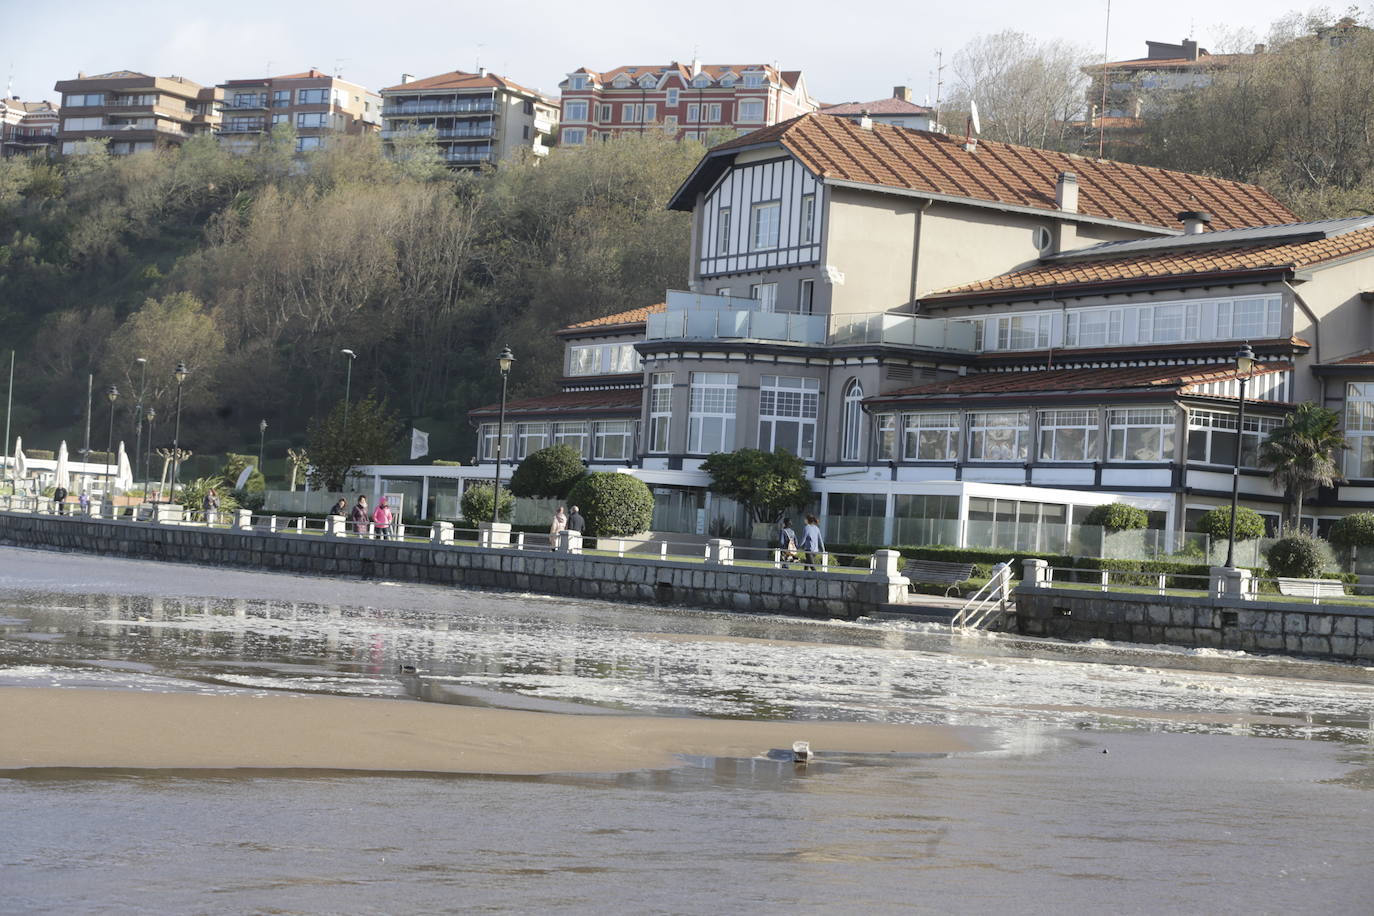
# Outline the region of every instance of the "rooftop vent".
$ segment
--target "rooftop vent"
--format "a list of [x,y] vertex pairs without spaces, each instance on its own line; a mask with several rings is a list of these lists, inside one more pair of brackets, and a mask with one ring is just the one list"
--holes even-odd
[[1212,215],[1205,211],[1185,211],[1177,214],[1177,218],[1183,223],[1185,235],[1199,234],[1204,232],[1212,220]]
[[860,113],[860,118],[858,123],[861,128],[867,130],[872,130],[873,122],[867,109],[862,109]]

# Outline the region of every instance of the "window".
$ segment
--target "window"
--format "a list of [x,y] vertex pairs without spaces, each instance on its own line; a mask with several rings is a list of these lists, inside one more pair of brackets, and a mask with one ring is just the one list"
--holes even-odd
[[239,92],[241,93],[235,93],[231,102],[231,107],[240,108],[248,108],[265,107],[267,100],[266,94]]
[[778,246],[780,220],[780,204],[776,202],[754,204],[751,211],[751,229],[750,246],[752,250],[772,249]]
[[687,114],[686,119],[688,123],[694,123],[699,121],[700,106],[696,103],[690,103],[687,107]]
[[1029,433],[1027,411],[1013,412],[974,412],[969,414],[969,426],[970,444],[968,461],[1025,461],[1027,457]]
[[657,453],[663,453],[669,451],[669,436],[671,424],[673,373],[654,373],[651,378],[651,384],[649,406],[649,431],[647,451]]
[[552,444],[559,445],[567,445],[577,450],[579,454],[586,455],[587,425],[585,421],[573,421],[571,422],[556,422],[552,424]]
[[639,116],[640,107],[638,103],[626,104],[622,106],[622,123],[638,123],[640,119]]
[[763,120],[764,108],[763,100],[759,99],[746,99],[739,102],[739,120],[743,122],[760,122]]
[[574,75],[569,78],[569,89],[576,91],[584,90],[588,88],[588,80],[586,76],[582,75]]
[[1181,303],[1151,307],[1143,307],[1139,309],[1139,328],[1137,338],[1138,343],[1171,343],[1199,339],[1199,307],[1197,303]]
[[598,117],[598,121],[604,123],[610,123],[613,117],[612,112],[612,106],[609,104],[599,104],[597,107]]
[[621,461],[631,457],[633,421],[598,421],[593,424],[593,460],[610,461]]
[[569,375],[573,376],[601,374],[602,370],[601,348],[596,346],[579,346],[569,348]]
[[1258,339],[1277,337],[1280,333],[1281,315],[1281,297],[1274,296],[1222,301],[1217,302],[1217,338]]
[[519,423],[517,429],[517,434],[512,457],[522,460],[547,445],[548,433],[548,424],[541,422]]
[[725,207],[719,210],[717,229],[717,239],[716,254],[721,255],[727,254],[730,250],[731,238],[731,208]]
[[734,450],[737,375],[733,373],[695,373],[691,374],[690,391],[688,441],[688,451],[697,455]]
[[272,93],[272,103],[273,107],[288,107],[291,103],[291,90],[274,90]]
[[584,121],[587,119],[588,107],[588,102],[584,100],[574,100],[570,101],[565,101],[563,107],[563,119],[570,121]]
[[679,103],[679,96],[680,90],[677,88],[669,88],[666,92],[666,105],[669,107],[676,107]]
[[329,114],[325,112],[313,112],[309,113],[297,113],[296,126],[299,128],[320,128],[328,126],[329,118]]
[[583,128],[564,128],[562,131],[562,139],[565,144],[570,145],[581,145],[585,144],[586,138],[586,130]]
[[656,103],[645,103],[643,106],[643,115],[642,120],[646,123],[651,123],[657,120],[657,108]]
[[707,107],[708,111],[706,120],[711,123],[718,123],[721,119],[721,103],[710,103]]
[[138,94],[122,96],[118,96],[111,100],[111,104],[115,106],[134,107],[149,107],[158,104],[158,95],[154,93],[149,94]]
[[1090,309],[1067,312],[1066,346],[1098,347],[1120,345],[1122,341],[1122,325],[1123,309]]
[[906,461],[956,461],[959,442],[959,416],[957,412],[924,412],[903,415],[903,433],[902,458]]
[[731,294],[731,287],[721,287],[716,290],[716,295],[729,297]]
[[[486,423],[481,426],[481,458],[485,460],[494,461],[498,459],[497,448],[497,439],[498,423]],[[514,433],[514,428],[513,424],[507,424],[503,432],[503,446],[499,456],[504,460],[509,460],[512,453]]]
[[732,88],[735,84],[735,78],[732,76],[723,76],[719,81],[719,85],[724,88]]
[[627,373],[640,371],[642,367],[642,360],[633,343],[608,346],[610,362],[609,372],[614,373]]
[[777,296],[777,283],[768,283],[752,284],[750,288],[751,298],[759,302],[761,311],[772,312],[776,310]]
[[1108,459],[1113,461],[1154,462],[1171,461],[1174,455],[1175,422],[1173,408],[1140,408],[1136,409],[1113,410],[1109,412],[1109,426]]
[[[1197,410],[1189,413],[1188,448],[1188,460],[1233,467],[1236,463],[1237,415],[1218,411]],[[1281,424],[1278,419],[1251,415],[1246,417],[1239,466],[1250,468],[1259,468],[1259,448],[1270,432]]]
[[852,379],[846,388],[844,395],[844,409],[841,451],[841,461],[859,461],[861,457],[864,424],[862,403],[864,395],[863,387],[857,379]]
[[763,74],[755,73],[746,73],[744,76],[744,88],[762,88],[764,80]]
[[799,287],[798,308],[799,313],[808,315],[813,313],[814,309],[814,295],[815,281],[812,279],[805,279],[800,281]]
[[1099,455],[1099,423],[1097,411],[1090,409],[1050,410],[1041,411],[1039,417],[1039,456],[1041,461],[1074,462],[1095,461]]
[[327,104],[329,101],[329,89],[320,88],[318,89],[302,89],[297,91],[297,104]]
[[819,398],[819,381],[814,378],[798,378],[764,375],[760,379],[759,425],[759,449],[769,452],[781,448],[805,459],[814,458],[816,424]]
[[105,97],[103,93],[91,93],[89,94],[71,94],[65,95],[63,103],[64,107],[88,107],[103,106]]
[[898,457],[896,441],[896,415],[891,413],[882,413],[875,416],[876,433],[875,456],[876,460],[894,460]]
[[665,126],[670,127],[676,127],[678,124],[678,115],[665,115],[663,121]]
[[289,123],[290,119],[290,114],[285,112],[272,113],[271,119],[271,123],[275,125],[283,123]]
[[710,86],[711,82],[710,78],[704,74],[700,74],[692,80],[691,85],[696,88],[705,88]]
[[801,210],[800,243],[805,244],[814,242],[815,218],[815,194],[802,196]]
[[312,137],[302,137],[297,139],[296,146],[296,151],[301,152],[321,148],[324,142],[323,137],[314,136]]
[[1053,314],[1047,313],[1008,315],[974,321],[976,335],[975,348],[985,350],[1026,350],[1048,348],[1050,344]]
[[647,74],[639,79],[639,86],[646,89],[655,87],[657,82],[657,78],[650,74]]
[[102,129],[104,125],[104,121],[102,117],[73,118],[67,118],[63,120],[63,131],[69,131],[98,130]]
[[1345,413],[1345,437],[1350,447],[1345,456],[1345,476],[1353,478],[1374,478],[1374,383],[1349,383],[1347,387]]

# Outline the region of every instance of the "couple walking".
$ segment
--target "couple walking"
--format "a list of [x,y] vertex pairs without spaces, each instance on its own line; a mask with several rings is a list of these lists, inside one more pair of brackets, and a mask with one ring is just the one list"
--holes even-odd
[[778,544],[780,551],[781,568],[789,568],[788,563],[797,561],[799,548],[803,556],[803,569],[815,571],[818,558],[824,553],[825,549],[818,518],[809,514],[805,516],[805,525],[799,541],[790,519],[784,517],[780,522],[779,527]]
[[554,514],[549,531],[549,539],[550,547],[554,549],[558,547],[560,533],[564,530],[574,531],[581,535],[585,529],[585,520],[580,513],[578,506],[573,505],[566,516],[563,506],[559,506]]
[[375,510],[369,513],[366,497],[359,493],[356,503],[349,512],[345,498],[340,498],[331,511],[331,515],[346,516],[353,525],[358,536],[367,536],[370,521],[378,538],[387,539],[391,536],[391,526],[393,515],[386,497],[381,497]]

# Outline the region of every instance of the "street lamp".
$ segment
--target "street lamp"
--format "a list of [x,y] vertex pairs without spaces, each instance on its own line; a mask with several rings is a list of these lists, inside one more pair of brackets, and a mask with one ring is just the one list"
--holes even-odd
[[493,492],[493,529],[499,518],[499,494],[501,479],[502,448],[504,433],[504,423],[507,395],[508,374],[515,359],[508,345],[502,351],[498,358],[498,364],[502,380],[502,388],[501,403],[498,422],[498,435],[496,441],[496,463],[495,482]]
[[146,358],[136,358],[135,362],[141,365],[142,370],[137,403],[134,410],[136,429],[136,444],[133,459],[133,469],[136,477],[137,465],[142,452],[142,429],[144,417],[143,400],[146,393],[146,370],[147,362]]
[[265,484],[265,472],[263,468],[263,462],[265,439],[265,432],[268,426],[267,421],[263,418],[259,423],[260,437],[260,444],[258,468],[260,474],[262,474]]
[[146,500],[148,486],[150,482],[151,466],[151,453],[153,449],[154,435],[154,422],[156,415],[155,407],[148,407],[144,416],[148,424],[149,430],[149,439],[144,464],[145,502]]
[[113,440],[114,406],[119,394],[117,387],[111,384],[105,392],[110,404],[109,426],[107,440],[107,482],[105,490],[105,501],[108,503],[113,494],[113,457],[112,452]]
[[177,486],[179,482],[179,469],[181,453],[179,446],[179,436],[182,402],[182,386],[188,372],[184,362],[178,362],[174,374],[177,385],[177,395],[173,451],[173,471],[171,485],[172,497],[175,502]]
[[1241,461],[1243,445],[1246,387],[1255,363],[1255,354],[1247,342],[1236,355],[1235,360],[1239,375],[1239,406],[1237,426],[1237,440],[1234,466],[1230,513],[1228,547],[1225,566],[1234,569],[1234,545],[1236,534],[1236,522]]
[[348,357],[346,381],[346,390],[344,410],[344,433],[347,434],[349,409],[351,397],[351,370],[353,361],[356,359],[356,353],[350,349],[341,349],[340,352]]

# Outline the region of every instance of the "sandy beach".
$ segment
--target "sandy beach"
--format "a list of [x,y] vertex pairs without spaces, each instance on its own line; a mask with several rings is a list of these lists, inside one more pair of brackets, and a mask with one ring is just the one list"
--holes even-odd
[[572,715],[442,705],[410,701],[289,695],[216,695],[38,688],[0,688],[0,770],[45,767],[160,769],[327,769],[357,771],[526,775],[625,771],[678,766],[677,754],[748,758],[807,739],[815,750],[879,753],[945,753],[971,749],[969,737],[958,729],[921,726],[841,723],[767,722],[642,716]]

